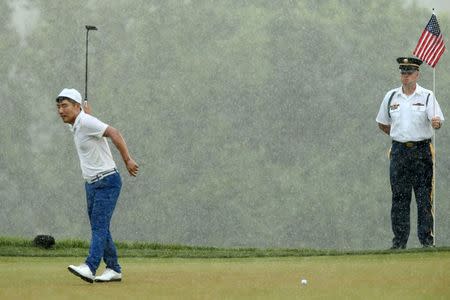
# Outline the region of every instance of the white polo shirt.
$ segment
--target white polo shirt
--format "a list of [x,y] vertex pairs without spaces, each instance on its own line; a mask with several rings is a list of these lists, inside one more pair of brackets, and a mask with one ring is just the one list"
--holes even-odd
[[80,163],[83,178],[89,180],[99,173],[116,168],[107,140],[103,135],[108,125],[94,117],[81,111],[77,117],[71,129],[74,135],[74,140]]
[[[441,122],[445,121],[439,105],[432,91],[426,89],[416,84],[416,88],[413,94],[408,96],[403,93],[402,87],[397,88],[390,91],[386,94],[381,104],[376,120],[379,123],[391,126],[390,131],[390,135],[393,140],[398,142],[419,141],[433,138],[433,129],[431,125],[431,119],[435,116],[440,116]],[[394,90],[395,92],[388,109],[389,98]],[[428,103],[426,101],[429,93]]]

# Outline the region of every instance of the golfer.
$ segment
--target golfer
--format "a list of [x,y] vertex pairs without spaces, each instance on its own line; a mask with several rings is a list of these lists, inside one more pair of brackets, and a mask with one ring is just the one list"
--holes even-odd
[[441,128],[444,118],[442,112],[433,92],[422,87],[417,84],[419,77],[419,67],[423,62],[417,58],[405,57],[399,57],[397,61],[399,65],[402,86],[389,91],[385,96],[381,104],[376,120],[380,129],[391,137],[392,143],[390,154],[390,181],[392,193],[391,221],[394,236],[391,249],[406,249],[410,231],[410,206],[413,189],[414,191],[417,207],[418,220],[417,224],[418,238],[423,247],[429,247],[434,245],[432,202],[433,164],[433,149],[431,143],[431,139],[433,135],[433,129]]
[[[120,153],[128,171],[131,176],[136,176],[138,172],[138,166],[129,153],[125,141],[118,130],[106,124],[89,114],[91,108],[86,104],[82,109],[82,97],[76,89],[63,89],[56,99],[57,110],[64,123],[68,123],[73,134],[76,148],[79,158],[83,177],[85,181],[88,214],[91,227],[91,240],[89,254],[84,264],[78,266],[70,265],[67,270],[89,283],[98,282],[121,281],[122,277],[121,267],[118,262],[117,252],[110,231],[110,221],[120,193],[122,183],[110,150],[106,137],[110,138]],[[103,257],[106,267],[102,275],[95,277],[96,272]]]

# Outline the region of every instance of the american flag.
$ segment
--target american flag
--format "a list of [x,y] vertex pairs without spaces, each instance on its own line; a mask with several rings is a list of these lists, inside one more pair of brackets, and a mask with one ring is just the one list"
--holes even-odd
[[432,67],[434,68],[438,62],[441,56],[444,52],[446,48],[444,42],[443,36],[441,33],[437,19],[434,13],[433,13],[418,42],[413,54],[420,59],[428,63]]

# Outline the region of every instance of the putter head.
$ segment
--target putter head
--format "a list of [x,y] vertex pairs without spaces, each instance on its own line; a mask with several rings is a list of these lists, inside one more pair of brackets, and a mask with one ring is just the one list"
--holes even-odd
[[96,26],[88,25],[85,26],[88,31],[91,30],[98,30]]

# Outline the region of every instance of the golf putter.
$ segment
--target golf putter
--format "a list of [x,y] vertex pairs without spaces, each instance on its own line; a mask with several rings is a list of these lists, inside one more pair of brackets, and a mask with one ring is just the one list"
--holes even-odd
[[85,26],[86,30],[86,43],[85,70],[85,94],[84,105],[86,105],[88,100],[88,41],[89,31],[92,30],[98,30],[96,26],[88,25]]

